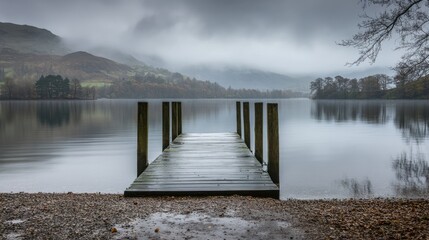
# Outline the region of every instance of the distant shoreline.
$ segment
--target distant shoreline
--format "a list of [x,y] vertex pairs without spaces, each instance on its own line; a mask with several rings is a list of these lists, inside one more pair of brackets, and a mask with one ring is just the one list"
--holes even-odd
[[310,99],[312,98],[300,97],[292,97],[288,98],[109,98],[87,99],[0,99],[0,101],[87,101],[106,100],[273,100],[294,99]]
[[0,99],[0,101],[94,101],[98,99],[96,99]]

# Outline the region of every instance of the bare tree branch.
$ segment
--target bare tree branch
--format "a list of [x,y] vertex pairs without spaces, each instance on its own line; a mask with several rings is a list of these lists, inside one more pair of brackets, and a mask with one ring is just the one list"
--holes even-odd
[[382,48],[382,44],[396,34],[400,40],[396,49],[406,49],[407,53],[403,55],[401,60],[395,68],[398,74],[402,76],[407,80],[417,77],[425,75],[429,73],[429,23],[429,0],[362,0],[364,9],[366,9],[371,5],[377,5],[386,9],[373,18],[366,14],[362,16],[363,20],[358,26],[362,31],[357,33],[351,39],[342,41],[339,45],[353,47],[359,50],[359,57],[348,65],[358,65],[368,59],[373,64],[376,60],[378,55]]

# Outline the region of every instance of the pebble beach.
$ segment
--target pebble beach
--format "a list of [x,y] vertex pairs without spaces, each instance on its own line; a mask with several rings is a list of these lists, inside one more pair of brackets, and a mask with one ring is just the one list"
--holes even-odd
[[429,239],[429,199],[387,199],[381,198],[371,199],[323,200],[282,200],[238,196],[220,197],[163,197],[125,198],[121,195],[111,194],[37,193],[33,194],[21,193],[1,194],[0,195],[0,231],[2,239]]

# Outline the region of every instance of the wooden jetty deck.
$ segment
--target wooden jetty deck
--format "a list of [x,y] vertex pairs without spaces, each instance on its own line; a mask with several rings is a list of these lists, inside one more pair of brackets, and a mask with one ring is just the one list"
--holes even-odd
[[[165,195],[169,196],[214,195],[231,195],[236,194],[241,195],[279,198],[279,188],[272,180],[268,172],[264,171],[261,162],[256,158],[238,133],[180,133],[181,127],[175,126],[173,134],[177,136],[151,164],[138,171],[138,176],[128,189],[123,194],[128,197],[145,196],[160,196]],[[178,123],[173,115],[173,125]],[[169,132],[167,126],[164,132]],[[142,152],[147,154],[147,149]],[[179,111],[172,109],[174,113]]]

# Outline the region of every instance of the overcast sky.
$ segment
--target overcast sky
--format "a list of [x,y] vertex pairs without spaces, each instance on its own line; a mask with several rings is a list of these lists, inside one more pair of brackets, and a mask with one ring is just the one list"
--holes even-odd
[[[360,0],[197,0],[146,0],[142,1],[94,0],[0,0],[0,21],[32,25],[47,29],[84,49],[99,46],[116,48],[136,56],[150,55],[159,57],[175,68],[191,65],[234,66],[249,67],[292,75],[326,74],[338,72],[363,70],[371,66],[367,64],[352,68],[344,66],[346,62],[351,62],[358,57],[356,50],[335,45],[343,39],[350,38],[357,29],[358,18],[363,11]],[[384,47],[379,59],[372,67],[392,67],[399,59],[399,53],[393,51],[392,44]]]

